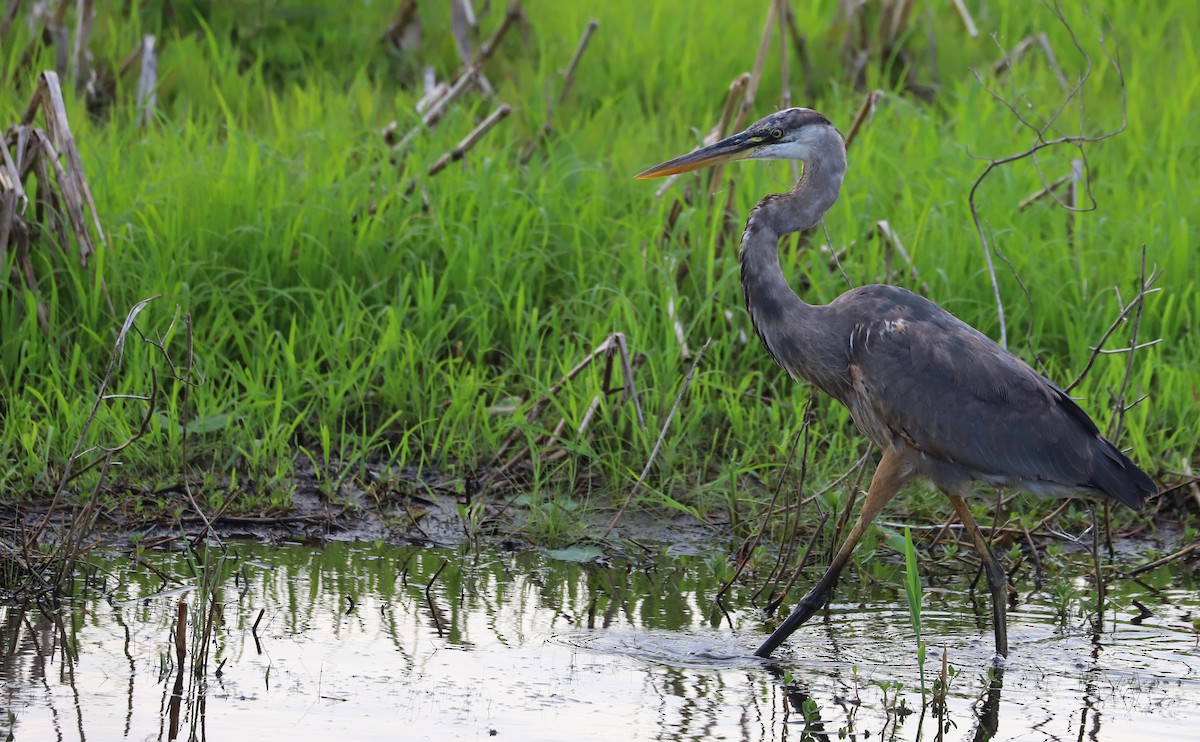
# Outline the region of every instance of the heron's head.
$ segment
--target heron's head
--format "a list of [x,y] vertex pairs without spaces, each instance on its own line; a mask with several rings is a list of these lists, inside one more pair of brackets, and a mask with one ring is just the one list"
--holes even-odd
[[744,131],[703,148],[653,167],[637,175],[639,180],[676,174],[736,160],[755,160],[788,159],[808,162],[831,146],[844,148],[841,136],[831,122],[818,112],[804,108],[790,108],[773,113],[754,123]]

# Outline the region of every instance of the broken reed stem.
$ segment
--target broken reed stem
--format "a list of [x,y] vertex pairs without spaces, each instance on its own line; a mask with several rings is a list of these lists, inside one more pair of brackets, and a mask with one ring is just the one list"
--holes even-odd
[[[800,480],[798,484],[798,504],[793,508],[784,508],[783,531],[787,540],[776,552],[775,560],[769,570],[762,586],[751,597],[751,601],[757,601],[759,595],[766,586],[772,583],[783,568],[783,560],[788,555],[796,553],[796,545],[801,514],[805,503],[803,495],[807,473],[813,416],[813,410],[816,400],[816,391],[815,387],[810,390],[809,398],[802,414],[802,429],[794,442],[784,469],[777,483],[768,511],[774,506],[794,459],[797,445],[803,439],[803,446],[800,462]],[[764,516],[759,525],[760,533],[767,530],[769,519]],[[795,522],[791,522],[794,514]]]
[[1100,554],[1100,524],[1097,520],[1095,501],[1089,501],[1089,508],[1091,512],[1092,530],[1092,541],[1090,549],[1093,563],[1094,577],[1097,595],[1096,614],[1097,626],[1102,626],[1103,620],[1104,607],[1106,600],[1106,583],[1104,579]]
[[920,281],[919,273],[912,260],[887,220],[881,220],[876,223],[876,232],[884,243],[885,250],[886,282],[891,282],[893,277],[892,266],[892,257],[893,253],[897,254],[907,268],[907,278],[916,283],[919,291],[925,295],[929,295],[929,286],[924,282]]
[[463,77],[482,72],[483,67],[493,54],[514,23],[523,17],[523,11],[520,0],[513,0],[508,7],[501,22],[491,37],[480,46],[472,62],[460,69],[453,80],[451,87],[457,86]]
[[[789,58],[787,50],[787,32],[786,23],[777,23],[779,34],[781,100],[780,98],[781,109],[785,110],[791,107],[791,96],[789,74]],[[775,0],[777,4],[775,12],[776,18],[785,18],[788,11],[788,0]],[[793,170],[797,166],[793,160]]]
[[454,40],[460,60],[463,64],[469,63],[472,57],[471,38],[471,32],[477,27],[473,9],[471,5],[471,0],[451,0],[451,34]]
[[1027,209],[1031,206],[1047,197],[1053,195],[1066,184],[1071,183],[1076,179],[1074,168],[1071,173],[1064,175],[1023,199],[1018,204],[1019,210],[1023,211]]
[[883,90],[876,89],[867,94],[857,113],[845,138],[845,148],[849,150],[862,127],[868,120],[873,118],[878,101],[883,97]]
[[[64,24],[69,0],[60,0],[58,5],[53,15],[44,21],[40,33],[35,34],[27,46],[15,68],[19,71],[23,71],[31,65],[38,49],[53,44],[57,46],[55,64],[55,73],[61,75],[67,73],[67,56],[66,44],[68,40],[68,32]],[[14,2],[10,12],[15,13],[17,3]]]
[[[789,11],[788,0],[777,0],[776,17],[776,24],[779,34],[780,78],[781,91],[780,96],[780,110],[786,110],[792,107],[789,72],[789,58],[787,42],[788,31],[785,23],[780,19],[785,19]],[[789,162],[793,181],[799,180],[800,176],[799,162],[793,160]],[[727,202],[727,207],[732,213],[734,205],[731,194],[730,198]],[[732,219],[734,229],[738,221]]]
[[1040,33],[1025,37],[1008,53],[1000,60],[993,65],[993,73],[999,75],[1007,72],[1031,50],[1035,47],[1041,49],[1046,59],[1048,67],[1055,76],[1060,88],[1065,92],[1071,87],[1059,64],[1048,35],[1044,32]]
[[562,104],[571,89],[579,63],[590,42],[591,38],[599,27],[599,21],[595,19],[590,19],[581,37],[574,53],[563,76],[563,85],[556,100],[556,104]]
[[74,84],[76,91],[83,91],[86,85],[89,74],[87,55],[87,48],[94,17],[93,0],[79,0],[77,7],[76,28],[73,41],[69,79]]
[[969,11],[966,7],[962,0],[952,0],[953,5],[963,23],[968,35],[973,39],[978,37],[978,30]]
[[522,165],[528,164],[537,148],[538,144],[547,138],[552,131],[552,120],[555,107],[562,104],[572,87],[578,65],[592,37],[599,26],[599,22],[592,18],[588,23],[573,55],[563,75],[563,84],[556,99],[547,98],[547,105],[545,120],[537,135],[527,143],[520,159]]
[[431,128],[442,118],[449,104],[458,98],[469,86],[473,79],[475,72],[473,68],[467,70],[444,94],[444,95],[433,103],[422,117],[420,123],[412,128],[392,147],[393,151],[402,149],[424,128]]
[[0,19],[0,40],[3,40],[12,24],[20,4],[21,0],[9,0],[7,7],[4,14]]
[[137,123],[144,128],[152,122],[157,106],[157,87],[158,89],[156,38],[152,35],[145,35],[141,47],[141,65],[136,95],[136,106],[138,110]]
[[813,548],[829,517],[830,512],[822,512],[820,520],[816,525],[808,541],[802,554],[778,598],[771,601],[765,608],[768,613],[772,613],[780,607],[788,594],[792,589],[808,562]]
[[[752,108],[755,102],[772,36],[776,19],[777,6],[775,0],[770,0],[754,65],[746,80],[740,105],[736,109],[730,130],[737,131],[742,129],[748,113]],[[721,176],[724,171],[724,164],[718,164],[713,167],[708,181],[710,185],[709,192],[710,199],[714,187],[721,182]],[[729,203],[732,203],[733,189],[731,186],[729,196]],[[738,82],[735,78],[734,85]]]
[[185,600],[180,600],[177,609],[177,616],[175,626],[174,637],[176,648],[177,667],[182,668],[184,665],[186,657],[186,646],[187,604]]
[[798,63],[803,67],[804,75],[805,99],[810,101],[815,99],[810,71],[811,69],[806,38],[800,32],[797,25],[795,16],[790,3],[784,2],[782,6],[785,12],[784,17],[786,24],[796,55]]
[[709,337],[700,349],[688,370],[676,399],[660,431],[659,436],[643,470],[626,499],[600,538],[607,538],[645,480],[665,439],[666,434],[672,420],[681,404],[699,363],[711,342]]
[[740,130],[747,114],[754,105],[761,80],[775,25],[778,6],[775,0],[771,0],[768,4],[767,13],[759,43],[754,65],[750,74],[750,79],[733,129]]
[[383,39],[387,42],[398,48],[408,26],[416,17],[418,7],[416,0],[405,0],[392,18],[383,35]]
[[451,162],[462,159],[478,141],[500,121],[507,117],[511,112],[511,107],[506,104],[502,104],[459,142],[455,148],[439,157],[430,167],[427,174],[431,177],[436,175]]
[[265,608],[261,608],[252,626],[252,634],[257,635],[257,631],[261,621],[265,614]]

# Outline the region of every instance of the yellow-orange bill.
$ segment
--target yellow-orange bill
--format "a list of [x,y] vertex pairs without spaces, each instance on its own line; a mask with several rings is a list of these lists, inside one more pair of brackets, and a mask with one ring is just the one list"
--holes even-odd
[[651,168],[637,175],[635,179],[648,179],[668,176],[722,163],[735,158],[730,154],[724,154],[700,158],[689,155],[674,159]]
[[760,140],[752,139],[742,134],[738,134],[711,145],[653,167],[635,176],[636,179],[648,179],[673,175],[744,158]]

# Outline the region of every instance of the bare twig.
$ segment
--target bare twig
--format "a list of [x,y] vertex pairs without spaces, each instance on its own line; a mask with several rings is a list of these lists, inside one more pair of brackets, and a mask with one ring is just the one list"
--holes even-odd
[[[1109,50],[1102,28],[1099,32],[1100,47],[1117,75],[1121,93],[1121,124],[1114,129],[1097,135],[1087,135],[1081,131],[1074,135],[1065,135],[1050,139],[1046,138],[1067,106],[1076,100],[1082,108],[1082,90],[1091,74],[1091,57],[1083,48],[1059,6],[1047,0],[1047,6],[1069,35],[1076,50],[1084,60],[1085,70],[1076,85],[1069,90],[1060,104],[1043,125],[1035,125],[1011,102],[987,85],[979,74],[975,73],[977,81],[992,98],[1006,107],[1021,124],[1035,133],[1035,142],[1023,151],[1003,157],[991,159],[971,187],[968,198],[970,210],[984,257],[996,304],[1000,336],[999,343],[1005,347],[1007,343],[1007,332],[1003,302],[992,258],[992,252],[979,211],[977,196],[980,186],[993,170],[1019,160],[1030,158],[1037,164],[1037,154],[1047,148],[1065,145],[1075,146],[1081,150],[1084,144],[1100,142],[1125,131],[1127,119],[1127,101],[1125,80],[1119,63]],[[1090,176],[1085,174],[1085,185],[1091,204],[1088,208],[1094,208],[1095,202],[1090,191]],[[1003,69],[1012,65],[1011,53]]]
[[1135,568],[1125,573],[1123,577],[1130,578],[1164,565],[1188,556],[1200,548],[1200,543],[1192,543],[1171,554]]
[[1115,414],[1109,431],[1111,440],[1119,440],[1122,434],[1126,414],[1130,407],[1125,404],[1126,395],[1133,376],[1134,357],[1137,350],[1156,344],[1158,340],[1139,345],[1138,336],[1145,304],[1145,287],[1147,283],[1146,246],[1142,245],[1141,268],[1139,282],[1140,290],[1134,301],[1138,305],[1132,321],[1125,368],[1120,389],[1112,397],[1112,407]]
[[1137,310],[1139,314],[1146,297],[1161,290],[1152,286],[1162,274],[1161,270],[1153,270],[1148,277],[1144,271],[1145,266],[1143,253],[1143,270],[1138,291],[1131,301],[1122,308],[1120,312],[1092,349],[1092,352],[1080,373],[1071,383],[1064,387],[1064,391],[1068,393],[1081,383],[1090,371],[1098,357],[1103,354],[1105,344],[1114,333],[1126,320],[1130,312]]

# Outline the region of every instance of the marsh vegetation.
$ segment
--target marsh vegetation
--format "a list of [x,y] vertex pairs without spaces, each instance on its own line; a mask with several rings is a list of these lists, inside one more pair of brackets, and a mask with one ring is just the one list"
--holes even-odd
[[[250,2],[26,3],[0,3],[0,401],[0,589],[54,625],[96,578],[92,549],[104,541],[130,551],[135,574],[172,549],[189,564],[188,660],[209,677],[223,591],[230,590],[229,538],[352,537],[463,548],[524,544],[586,558],[638,554],[649,543],[704,544],[720,598],[774,614],[808,584],[799,568],[828,561],[876,457],[843,408],[786,377],[760,348],[741,305],[736,246],[746,212],[765,193],[787,189],[797,174],[790,163],[729,168],[656,186],[632,175],[786,104],[818,108],[848,135],[850,167],[842,195],[817,231],[782,243],[784,270],[809,302],[827,302],[853,284],[891,282],[928,296],[1059,382],[1162,488],[1140,514],[990,490],[973,505],[1016,585],[1036,585],[1048,604],[1102,618],[1106,599],[1076,591],[1084,575],[1121,596],[1136,568],[1162,558],[1186,577],[1194,570],[1200,314],[1197,50],[1183,29],[1200,27],[1200,6],[1183,0],[1091,7],[1009,2],[756,3],[514,2]],[[962,681],[938,673],[942,645],[920,625],[921,587],[903,573],[907,546],[929,580],[972,581],[978,566],[942,495],[912,486],[859,547],[849,585],[907,585],[932,700]]]

